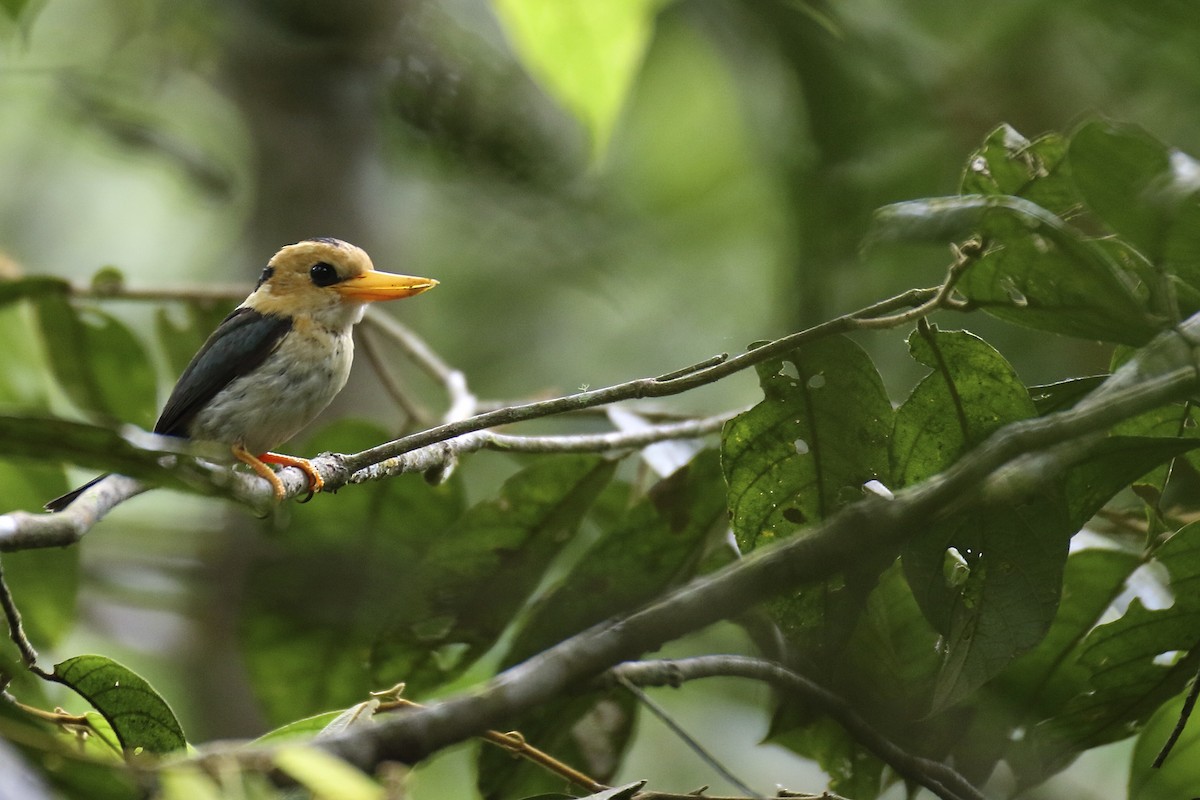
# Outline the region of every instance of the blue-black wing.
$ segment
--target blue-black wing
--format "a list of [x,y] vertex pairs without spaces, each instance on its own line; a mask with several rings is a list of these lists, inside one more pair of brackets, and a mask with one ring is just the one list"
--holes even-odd
[[162,435],[188,437],[187,428],[199,410],[234,380],[261,365],[292,327],[291,317],[263,314],[250,308],[240,307],[225,318],[193,358],[179,379],[163,409],[154,431]]

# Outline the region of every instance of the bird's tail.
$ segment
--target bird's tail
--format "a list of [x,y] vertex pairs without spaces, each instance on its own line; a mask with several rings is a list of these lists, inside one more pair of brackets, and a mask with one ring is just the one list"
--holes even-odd
[[44,504],[44,508],[48,511],[55,512],[62,511],[75,500],[85,491],[100,482],[110,474],[108,473],[100,475],[79,487],[63,495],[53,499]]

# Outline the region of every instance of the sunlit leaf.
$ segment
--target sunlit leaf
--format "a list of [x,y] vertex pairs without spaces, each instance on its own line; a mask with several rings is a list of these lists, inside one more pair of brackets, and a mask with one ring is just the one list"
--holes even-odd
[[1194,648],[1200,615],[1200,524],[1192,524],[1178,531],[1155,554],[1155,560],[1168,570],[1174,603],[1168,608],[1149,609],[1136,596],[1119,618],[1093,628],[1062,663],[1072,668],[1065,681],[1058,682],[1058,697],[1067,696],[1061,705],[1046,718],[1013,747],[1008,759],[1027,786],[1062,768],[1077,752],[1124,738],[1137,731],[1160,705],[1181,691],[1196,672],[1200,654]]
[[597,4],[588,0],[492,0],[492,4],[511,41],[531,74],[560,102],[586,124],[591,133],[596,155],[603,153],[652,33],[655,14],[669,0],[614,0]]
[[274,766],[317,797],[327,800],[383,800],[386,796],[384,788],[369,778],[361,771],[333,755],[317,748],[298,745],[286,745],[277,748],[273,753]]
[[183,731],[170,707],[145,680],[127,668],[104,656],[86,655],[72,658],[55,665],[55,679],[71,688],[91,703],[107,719],[127,753],[142,750],[152,753],[168,753],[184,748],[187,744]]

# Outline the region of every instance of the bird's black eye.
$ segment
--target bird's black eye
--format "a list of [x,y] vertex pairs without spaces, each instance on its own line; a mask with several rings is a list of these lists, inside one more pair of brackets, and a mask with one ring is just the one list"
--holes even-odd
[[336,270],[331,264],[324,262],[320,262],[311,267],[310,272],[310,278],[315,285],[321,287],[329,286],[338,282],[341,280]]
[[272,266],[267,266],[260,275],[256,288],[260,287],[272,277],[274,270]]

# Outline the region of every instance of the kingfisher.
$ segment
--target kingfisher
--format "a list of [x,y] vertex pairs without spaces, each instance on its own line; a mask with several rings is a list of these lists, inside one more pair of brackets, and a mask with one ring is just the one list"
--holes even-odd
[[[271,483],[277,503],[284,499],[285,487],[270,465],[293,466],[307,474],[310,492],[320,491],[324,481],[308,459],[271,452],[314,419],[347,383],[353,356],[352,327],[364,317],[367,303],[415,296],[437,285],[437,280],[376,271],[366,251],[336,238],[313,238],[284,247],[267,263],[254,290],[212,333],[181,374],[153,430],[160,435],[220,443],[229,447],[234,457]],[[61,511],[86,490],[107,476],[103,475],[45,505],[46,510]]]

